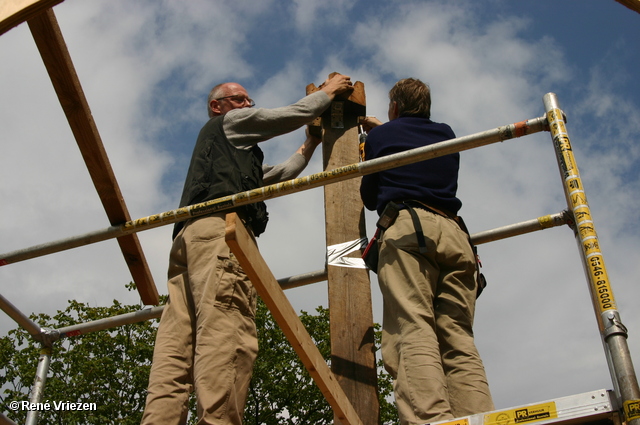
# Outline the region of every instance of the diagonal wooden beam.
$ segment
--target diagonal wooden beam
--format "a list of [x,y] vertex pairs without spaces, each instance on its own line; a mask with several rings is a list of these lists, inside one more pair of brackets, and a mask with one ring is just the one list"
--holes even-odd
[[44,11],[62,2],[64,0],[2,0],[0,3],[0,35],[1,35],[22,23],[38,15]]
[[634,11],[638,13],[640,13],[640,0],[615,0],[619,3]]
[[360,419],[302,323],[276,279],[261,255],[255,242],[235,213],[226,214],[226,242],[251,281],[257,292],[271,312],[273,317],[280,327],[330,405],[342,425],[350,425],[362,424]]
[[[63,109],[111,225],[121,224],[131,219],[86,99],[58,24],[52,9],[48,10],[30,19],[28,24]],[[150,305],[159,303],[158,293],[139,241],[136,235],[120,236],[117,240],[144,304]]]

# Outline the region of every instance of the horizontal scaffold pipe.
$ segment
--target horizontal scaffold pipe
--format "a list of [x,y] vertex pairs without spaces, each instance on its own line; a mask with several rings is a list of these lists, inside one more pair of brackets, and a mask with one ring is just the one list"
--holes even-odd
[[[53,330],[46,331],[50,340],[53,341],[63,338],[74,337],[89,333],[108,329],[124,325],[136,323],[160,317],[165,305],[161,305],[111,317],[83,323],[73,325]],[[327,268],[294,276],[277,279],[281,287],[286,290],[327,280]]]
[[124,325],[136,323],[160,317],[165,306],[155,306],[157,307],[147,308],[133,312],[119,315],[84,323],[69,326],[52,331],[54,339],[81,335],[87,333],[99,331]]
[[563,225],[571,222],[568,211],[563,212],[539,217],[539,218],[526,221],[490,230],[477,233],[471,235],[471,241],[476,245],[487,243],[520,235]]
[[145,217],[89,233],[27,248],[0,255],[0,266],[18,262],[70,249],[185,220],[190,218],[227,210],[241,206],[342,181],[349,179],[478,147],[548,130],[547,118],[543,116],[493,129],[390,155],[341,167],[331,170],[239,193]]
[[[123,325],[136,323],[160,317],[164,308],[163,305],[94,321],[72,325],[62,328],[47,331],[49,339],[53,341],[63,338],[79,336],[87,333],[99,331]],[[563,212],[544,216],[534,219],[477,233],[471,235],[472,242],[477,245],[563,225],[570,223],[569,212]],[[327,269],[322,269],[302,274],[278,279],[277,281],[284,290],[295,288],[327,280]],[[33,325],[34,335],[41,330],[37,325],[29,320]],[[4,299],[0,294],[0,300]],[[18,310],[13,307],[14,312]],[[6,303],[11,304],[5,300]]]

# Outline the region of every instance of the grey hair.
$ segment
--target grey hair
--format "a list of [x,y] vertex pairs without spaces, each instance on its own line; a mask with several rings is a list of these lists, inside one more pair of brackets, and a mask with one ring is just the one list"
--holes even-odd
[[212,100],[214,100],[223,96],[224,92],[223,85],[227,83],[221,83],[212,88],[209,94],[207,104],[207,109],[209,118],[213,118],[215,116],[212,111],[210,105]]

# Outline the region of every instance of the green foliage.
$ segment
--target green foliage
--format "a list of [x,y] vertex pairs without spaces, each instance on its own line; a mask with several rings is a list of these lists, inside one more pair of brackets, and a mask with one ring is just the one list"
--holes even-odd
[[[333,412],[299,359],[295,352],[263,303],[259,301],[256,322],[259,333],[259,354],[255,364],[244,420],[245,424],[325,424],[333,422]],[[325,359],[330,358],[329,330],[329,319],[328,310],[319,307],[316,311],[320,314],[314,317],[303,311],[300,318]]]
[[[139,424],[144,404],[156,330],[154,321],[147,321],[74,337],[67,338],[53,344],[49,372],[45,385],[43,402],[95,403],[96,411],[44,410],[39,412],[39,423],[56,424]],[[27,412],[23,410],[13,412],[7,407],[10,401],[28,401],[28,393],[33,383],[40,353],[40,344],[36,342],[23,330],[19,328],[10,331],[8,336],[1,338],[2,353],[0,360],[0,384],[4,390],[0,396],[3,408],[15,422],[24,422]],[[43,327],[54,329],[136,311],[140,308],[136,305],[126,306],[114,300],[112,307],[92,307],[71,300],[66,310],[58,312],[53,318],[45,314],[32,315],[31,319]]]
[[[39,412],[39,423],[56,424],[139,424],[143,411],[158,320],[153,320],[67,338],[53,344],[49,374],[45,386],[43,401],[95,403],[96,411],[49,410]],[[256,321],[258,327],[260,350],[255,366],[245,413],[245,423],[265,425],[288,424],[333,424],[333,412],[263,303],[260,301]],[[7,405],[12,401],[28,401],[30,388],[33,384],[41,348],[24,330],[17,328],[0,340],[0,403],[5,414],[17,423],[24,423],[27,411],[11,411]],[[136,311],[138,305],[124,305],[114,300],[112,307],[93,307],[70,300],[68,307],[53,317],[42,314],[32,315],[31,319],[45,328],[54,329]],[[301,319],[325,359],[330,359],[329,310],[319,307],[315,316],[302,312]],[[379,367],[379,390],[381,405],[381,424],[398,424],[396,408],[386,400],[392,392],[390,377]],[[192,396],[189,424],[195,423],[195,404]],[[376,346],[379,346],[380,331],[376,331]]]
[[[248,425],[315,424],[333,424],[333,411],[303,365],[295,352],[263,303],[259,301],[256,322],[259,332],[259,354],[254,367],[254,371],[243,422]],[[331,355],[329,328],[329,310],[319,306],[316,310],[317,315],[311,315],[303,311],[299,317],[325,360],[329,363]],[[400,424],[394,404],[386,400],[393,391],[391,377],[383,370],[381,361],[378,365],[378,382],[381,424],[390,425]],[[380,346],[380,336],[379,325],[376,325],[375,339],[376,347]]]

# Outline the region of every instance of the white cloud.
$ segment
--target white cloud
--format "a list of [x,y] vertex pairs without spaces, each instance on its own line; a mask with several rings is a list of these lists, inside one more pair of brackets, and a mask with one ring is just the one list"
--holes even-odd
[[353,2],[346,0],[330,0],[319,2],[312,0],[294,0],[294,9],[295,23],[297,30],[303,33],[311,32],[313,29],[325,24],[338,25],[349,25],[349,21],[347,15],[348,11],[353,8]]

